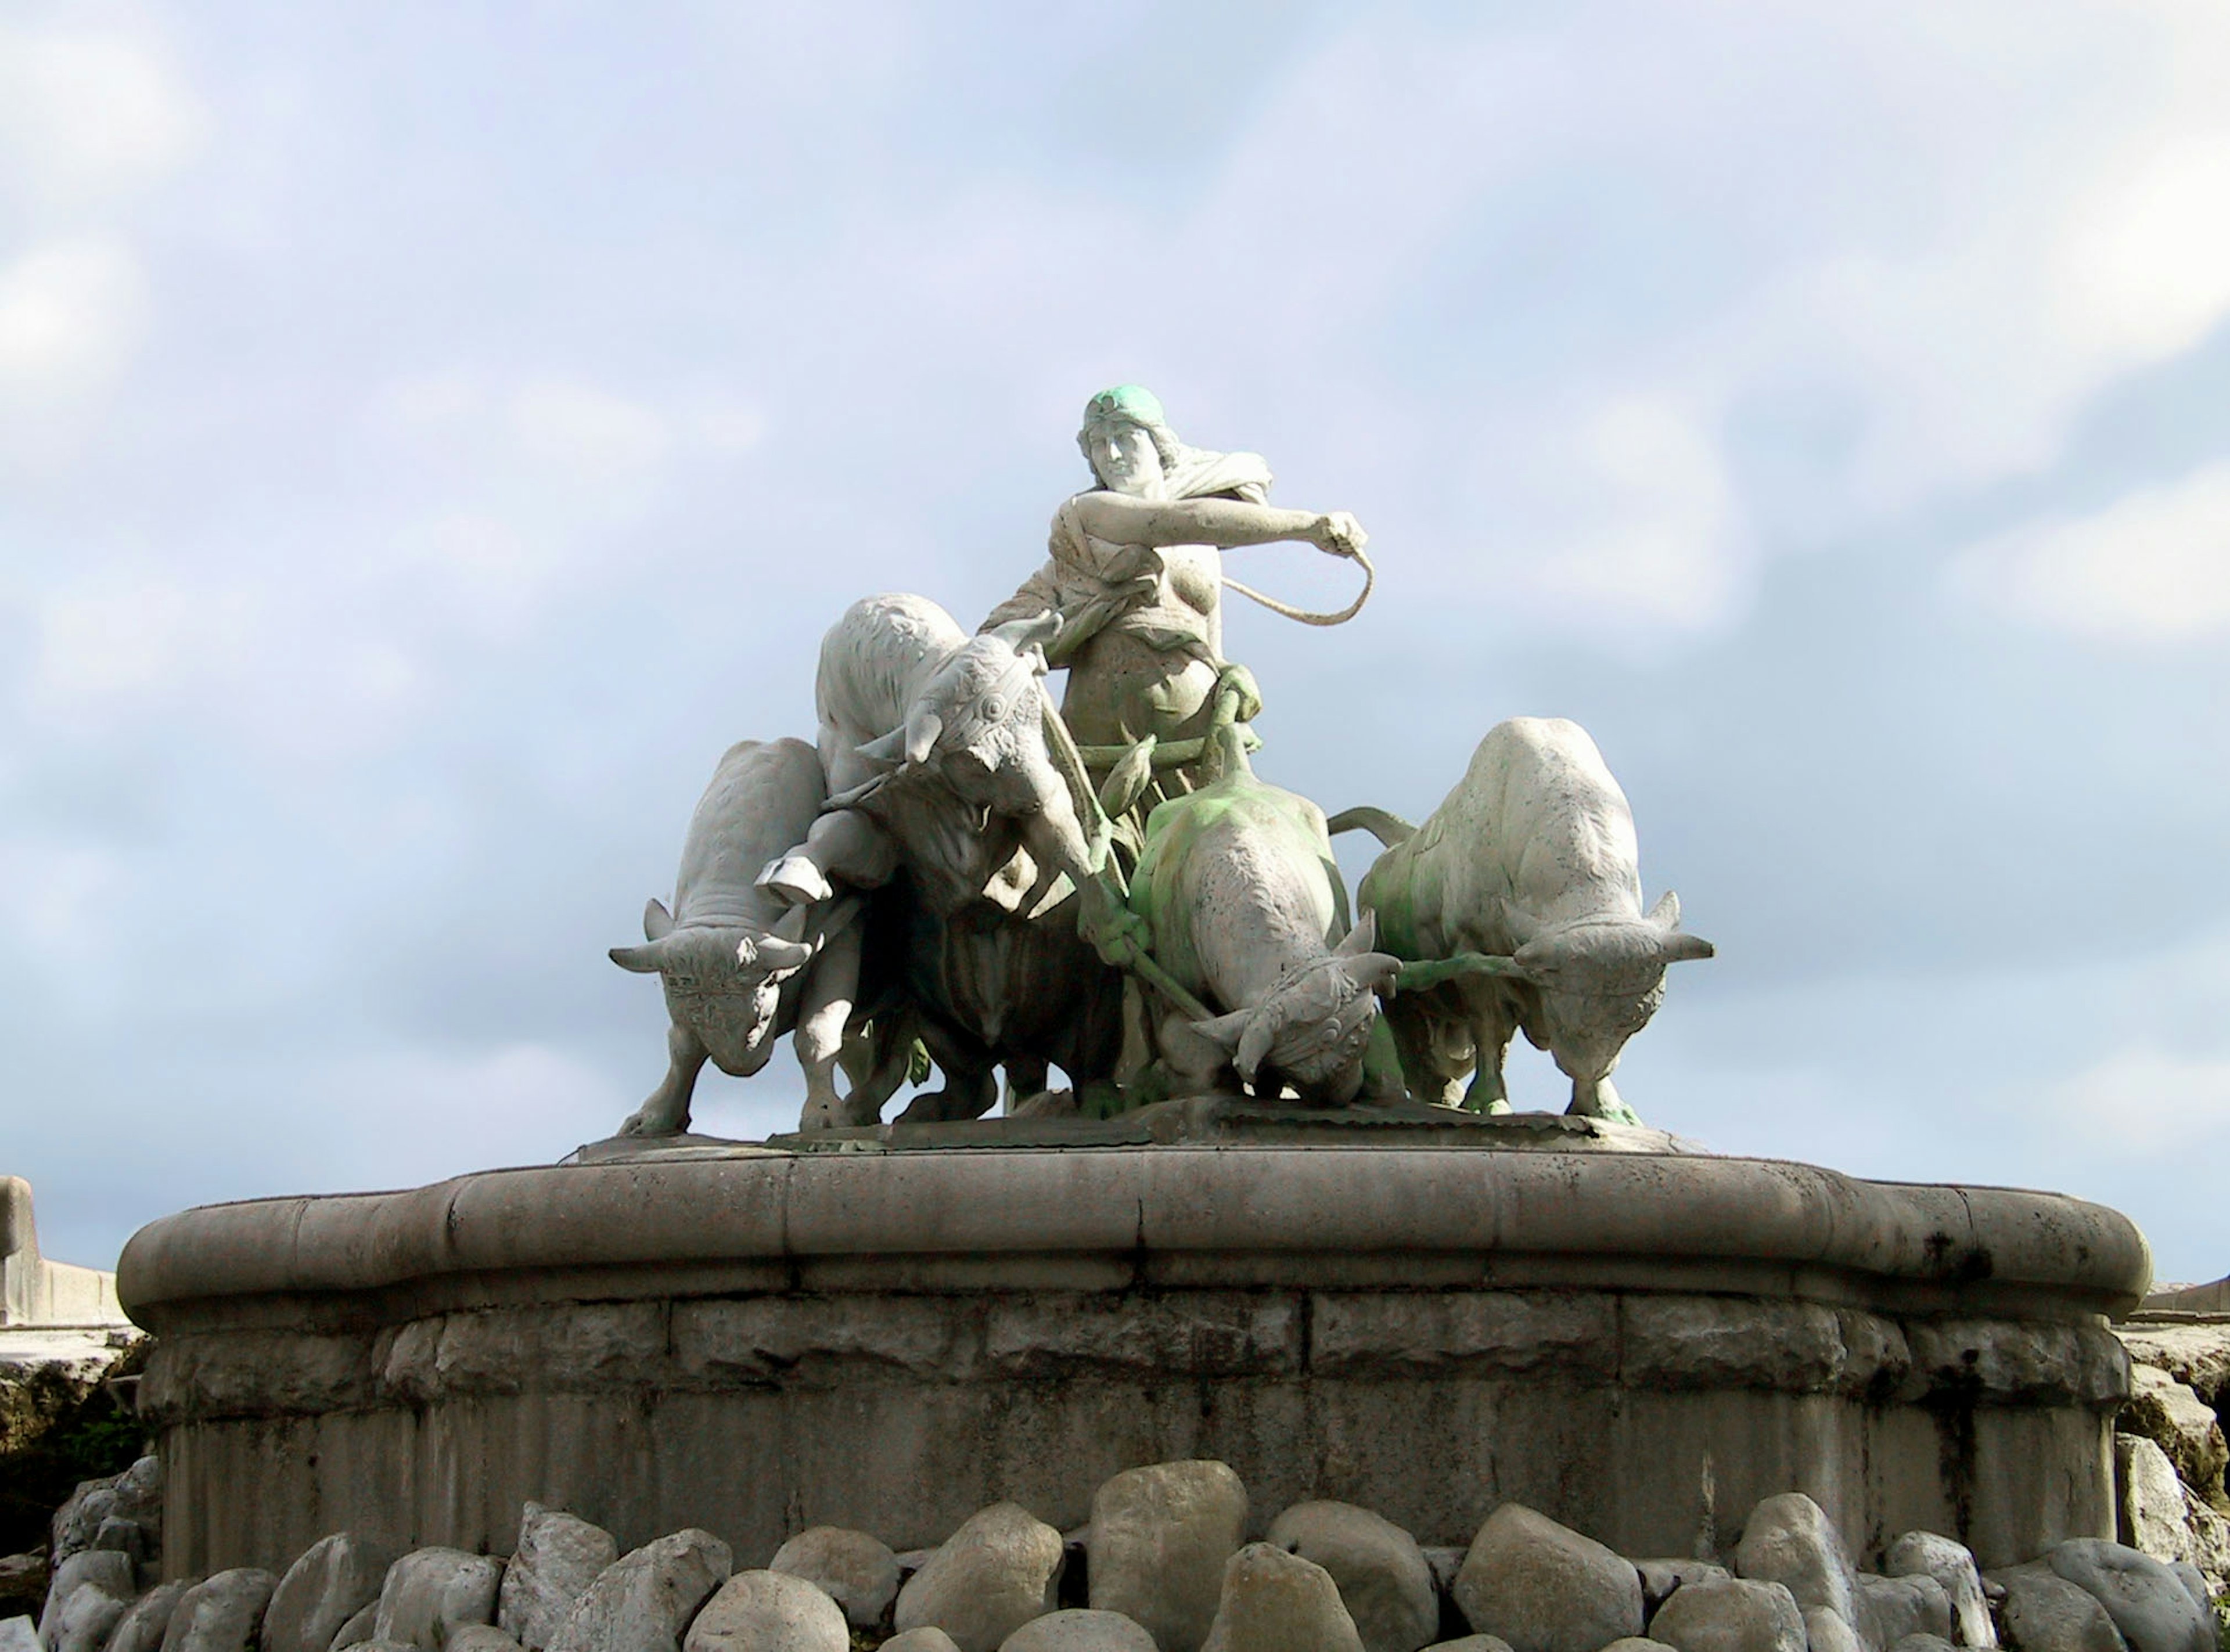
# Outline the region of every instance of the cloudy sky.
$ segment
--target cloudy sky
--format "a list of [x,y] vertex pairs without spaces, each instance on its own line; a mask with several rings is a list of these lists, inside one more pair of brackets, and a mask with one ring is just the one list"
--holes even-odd
[[[604,959],[671,879],[682,825],[727,742],[809,731],[815,640],[855,595],[918,589],[972,622],[1041,558],[1047,516],[1082,477],[1072,435],[1085,396],[1124,379],[1155,387],[1188,440],[1268,454],[1282,502],[1360,516],[1383,576],[1363,619],[1331,633],[1239,612],[1228,643],[1265,685],[1263,773],[1324,802],[1428,811],[1497,719],[1562,713],[1591,729],[1635,805],[1649,894],[1671,884],[1719,958],[1684,967],[1620,1079],[1645,1117],[1726,1151],[1801,1157],[1867,1175],[2045,1186],[2111,1201],[2140,1220],[2171,1279],[2230,1270],[2219,1208],[2230,1110],[2230,13],[2215,0],[1679,0],[1482,6],[403,3],[12,4],[0,17],[0,1169],[33,1179],[50,1253],[106,1263],[137,1225],[190,1202],[415,1183],[493,1163],[545,1161],[612,1128],[663,1069],[658,992]],[[753,1135],[796,1118],[787,1057],[754,1084],[706,1078],[701,1125]],[[1299,601],[1344,601],[1350,569],[1286,547],[1243,552],[1243,577]],[[1554,1072],[1530,1051],[1512,1064],[1518,1104],[1562,1105]]]

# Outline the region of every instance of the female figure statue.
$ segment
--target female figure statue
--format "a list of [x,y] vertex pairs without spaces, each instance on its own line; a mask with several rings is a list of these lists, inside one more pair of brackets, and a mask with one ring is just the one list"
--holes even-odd
[[[1097,485],[1064,502],[1052,521],[1047,562],[984,620],[986,628],[1053,609],[1062,616],[1062,630],[1047,650],[1048,662],[1069,671],[1061,715],[1097,781],[1132,743],[1150,734],[1163,744],[1206,734],[1220,682],[1237,683],[1241,721],[1259,710],[1251,682],[1222,657],[1221,595],[1227,584],[1290,616],[1321,625],[1349,618],[1362,601],[1338,615],[1307,615],[1266,599],[1223,575],[1221,550],[1275,542],[1305,542],[1337,556],[1358,558],[1367,537],[1353,515],[1281,509],[1267,504],[1271,474],[1260,455],[1190,448],[1170,430],[1158,400],[1140,386],[1125,385],[1101,392],[1088,402],[1078,438]],[[1191,764],[1168,768],[1157,762],[1163,792],[1192,789]]]

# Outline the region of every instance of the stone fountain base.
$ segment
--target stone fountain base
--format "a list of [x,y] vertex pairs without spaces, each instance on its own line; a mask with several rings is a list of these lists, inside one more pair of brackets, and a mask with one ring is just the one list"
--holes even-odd
[[2136,1305],[2149,1274],[2143,1237],[2116,1212],[2051,1193],[1865,1182],[1803,1165],[1704,1155],[1659,1135],[1537,1115],[1479,1122],[1428,1109],[1324,1117],[1195,1101],[1116,1121],[887,1128],[802,1141],[588,1148],[564,1167],[487,1172],[408,1192],[267,1200],[189,1211],[143,1229],[121,1261],[125,1302],[161,1340],[139,1396],[167,1465],[164,1565],[174,1576],[286,1563],[328,1531],[506,1552],[525,1499],[577,1511],[632,1545],[688,1525],[710,1528],[752,1565],[804,1525],[857,1526],[901,1548],[936,1542],[985,1504],[1010,1498],[1064,1527],[1084,1520],[1093,1488],[1124,1467],[1196,1456],[1226,1460],[1249,1486],[1260,1526],[1292,1501],[1337,1497],[1380,1511],[1429,1545],[1463,1545],[1502,1501],[1521,1501],[1629,1554],[1711,1553],[1763,1495],[1808,1491],[1867,1557],[1914,1527],[1956,1535],[1988,1566],[2027,1558],[2068,1535],[2113,1535],[2111,1415],[2128,1389],[2127,1360],[2104,1321]]

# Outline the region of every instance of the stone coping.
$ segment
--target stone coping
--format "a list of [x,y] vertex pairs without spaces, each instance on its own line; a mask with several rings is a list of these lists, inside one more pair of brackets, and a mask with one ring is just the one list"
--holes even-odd
[[1333,1280],[1427,1286],[1597,1284],[1899,1302],[1928,1312],[2000,1310],[2022,1316],[2120,1315],[2138,1306],[2151,1275],[2143,1234],[2118,1212],[2062,1195],[2001,1188],[1876,1182],[1783,1161],[1658,1152],[1507,1152],[1399,1146],[1010,1147],[974,1154],[861,1144],[850,1152],[757,1147],[478,1173],[412,1191],[265,1199],[191,1209],[148,1225],[126,1246],[118,1272],[125,1306],[151,1330],[230,1315],[228,1302],[401,1295],[420,1308],[441,1298],[491,1302],[794,1289],[1000,1289],[1062,1277],[1096,1289]]
[[1170,1100],[1105,1118],[1010,1116],[944,1123],[893,1123],[770,1137],[764,1143],[725,1142],[702,1137],[670,1138],[666,1145],[620,1138],[581,1147],[568,1161],[595,1162],[622,1157],[670,1156],[713,1149],[770,1147],[800,1152],[969,1149],[1009,1147],[1236,1146],[1447,1147],[1468,1150],[1705,1154],[1701,1145],[1654,1128],[1559,1113],[1523,1112],[1486,1116],[1458,1109],[1410,1102],[1312,1109],[1220,1094]]

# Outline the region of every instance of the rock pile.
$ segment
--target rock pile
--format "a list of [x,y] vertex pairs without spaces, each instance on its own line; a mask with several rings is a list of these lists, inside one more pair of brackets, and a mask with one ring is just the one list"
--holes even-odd
[[2119,1534],[2124,1542],[2158,1559],[2193,1565],[2218,1595],[2230,1585],[2230,1497],[2226,1496],[2225,1468],[2230,1458],[2220,1419],[2230,1401],[2230,1320],[2220,1315],[2147,1313],[2117,1328],[2132,1360],[2132,1394],[2117,1420],[2115,1444]]
[[2008,1646],[2015,1652],[2216,1652],[2216,1611],[2199,1570],[2098,1539],[2075,1540],[1986,1579],[1964,1546],[1936,1533],[1906,1533],[1885,1547],[1881,1573],[1859,1572],[1842,1534],[1813,1500],[1795,1492],[1760,1501],[1720,1560],[1625,1557],[1536,1511],[1509,1502],[1492,1513],[1466,1550],[1425,1551],[1401,1527],[1360,1507],[1318,1501],[1282,1510],[1254,1543],[1246,1487],[1221,1462],[1189,1461],[1127,1470],[1099,1488],[1086,1527],[1067,1535],[1013,1502],[981,1510],[934,1549],[899,1555],[870,1534],[822,1526],[796,1533],[760,1569],[737,1570],[730,1546],[706,1531],[685,1529],[622,1554],[610,1534],[580,1518],[528,1503],[509,1559],[437,1547],[394,1554],[348,1533],[325,1537],[279,1576],[250,1568],[148,1588],[142,1546],[96,1535],[139,1519],[157,1471],[137,1469],[56,1520],[57,1559],[40,1617],[0,1621],[0,1652],[1935,1652]]

